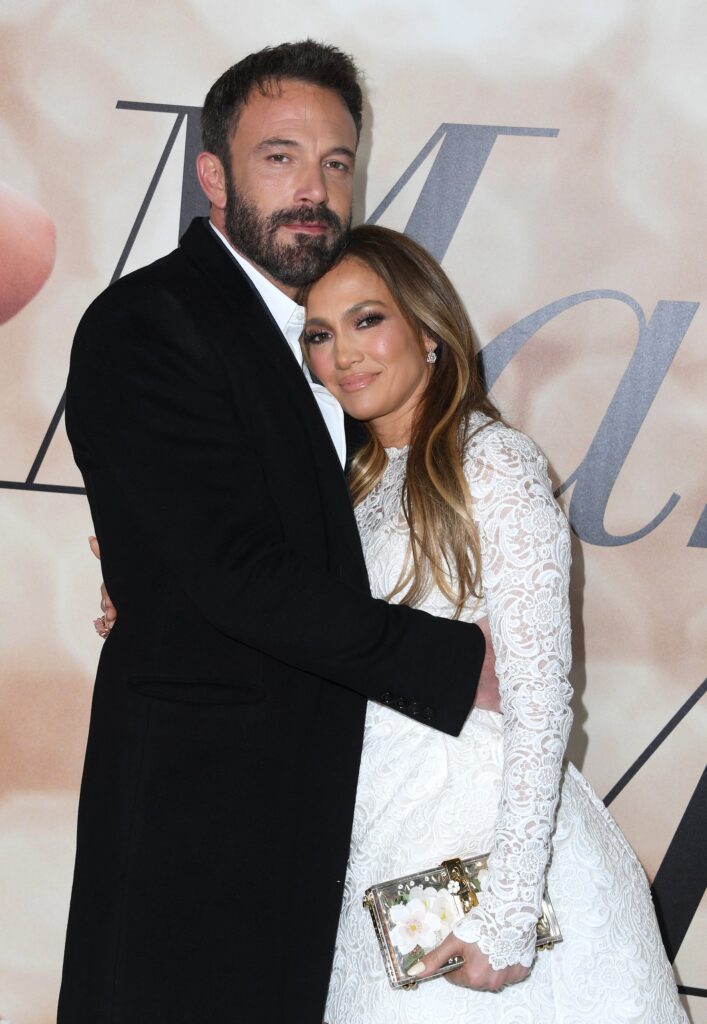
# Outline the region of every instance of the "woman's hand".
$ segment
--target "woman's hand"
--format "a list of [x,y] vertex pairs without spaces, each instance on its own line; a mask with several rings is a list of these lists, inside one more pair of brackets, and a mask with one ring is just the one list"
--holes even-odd
[[486,955],[482,953],[477,944],[464,942],[451,933],[443,942],[409,970],[407,975],[418,980],[433,973],[454,956],[462,956],[465,964],[443,977],[452,984],[477,990],[497,992],[508,985],[515,984],[525,979],[531,970],[521,965],[513,965],[497,971],[492,968]]
[[[117,619],[117,611],[111,600],[106,588],[105,583],[101,583],[101,609],[103,613],[102,617],[94,620],[94,627],[99,636],[104,639],[108,636]],[[89,536],[89,545],[94,556],[100,560],[100,548],[96,536]]]

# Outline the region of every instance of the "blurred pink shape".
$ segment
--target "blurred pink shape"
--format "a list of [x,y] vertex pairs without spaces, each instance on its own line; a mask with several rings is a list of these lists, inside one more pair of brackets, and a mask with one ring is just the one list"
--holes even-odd
[[27,305],[43,286],[51,272],[55,261],[56,231],[53,221],[41,207],[6,184],[0,183],[0,324],[4,323]]

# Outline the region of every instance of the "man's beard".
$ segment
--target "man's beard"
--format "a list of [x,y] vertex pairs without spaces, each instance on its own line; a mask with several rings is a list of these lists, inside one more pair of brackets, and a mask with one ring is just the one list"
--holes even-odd
[[[243,196],[229,177],[227,185],[227,202],[225,212],[225,229],[230,242],[250,260],[281,284],[301,287],[317,279],[329,269],[345,246],[351,221],[350,216],[345,224],[334,212],[324,205],[301,207],[277,211],[267,216],[261,214],[256,205]],[[275,238],[278,226],[294,223],[320,223],[333,229],[325,235],[296,234],[290,244],[279,242]]]

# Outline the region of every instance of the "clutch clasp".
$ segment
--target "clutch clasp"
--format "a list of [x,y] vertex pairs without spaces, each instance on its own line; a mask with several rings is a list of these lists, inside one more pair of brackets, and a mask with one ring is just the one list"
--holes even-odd
[[478,905],[478,899],[473,887],[469,884],[469,880],[462,862],[460,858],[452,858],[442,861],[442,867],[446,870],[451,884],[454,883],[453,889],[450,885],[450,892],[454,890],[454,894],[460,899],[464,913],[465,914],[469,913],[474,907]]

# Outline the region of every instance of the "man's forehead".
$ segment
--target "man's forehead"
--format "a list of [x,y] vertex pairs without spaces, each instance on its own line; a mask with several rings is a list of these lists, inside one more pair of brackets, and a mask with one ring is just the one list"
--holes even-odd
[[242,126],[249,135],[256,134],[264,137],[274,133],[285,138],[288,125],[292,130],[315,127],[335,135],[339,134],[346,137],[343,141],[356,141],[356,132],[352,115],[338,92],[307,82],[287,80],[268,84],[264,92],[257,86],[252,90],[243,109],[236,131]]

